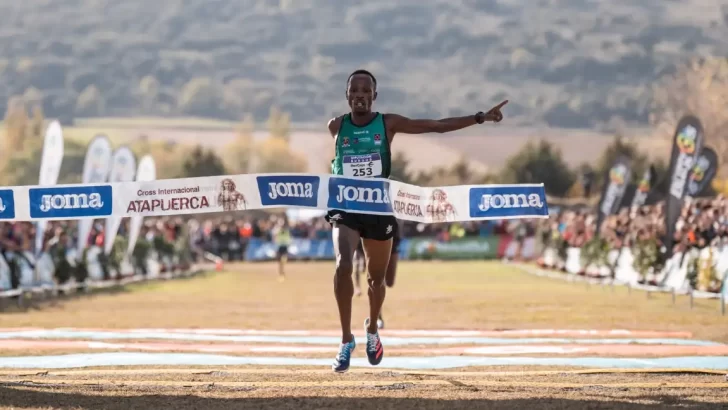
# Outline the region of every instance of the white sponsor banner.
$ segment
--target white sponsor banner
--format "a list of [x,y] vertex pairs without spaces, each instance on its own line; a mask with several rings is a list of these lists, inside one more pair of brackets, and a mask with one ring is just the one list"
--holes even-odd
[[[58,178],[64,155],[64,142],[61,125],[56,119],[49,124],[46,130],[43,147],[40,167],[39,186],[51,186],[57,184]],[[46,231],[47,221],[42,220],[37,223],[36,228],[35,249],[36,255],[42,252],[43,240]]]
[[[136,178],[137,181],[152,181],[156,179],[156,165],[151,155],[146,155],[140,160],[137,171]],[[131,216],[129,238],[127,251],[127,255],[131,255],[133,251],[141,229],[143,220],[143,216],[137,215]]]
[[[136,173],[136,160],[134,155],[130,148],[126,147],[120,147],[112,153],[111,166],[109,177],[109,183],[115,183],[128,182],[133,181]],[[111,252],[115,238],[116,238],[122,217],[115,214],[106,219],[104,238],[104,251],[107,255]]]
[[109,217],[178,215],[274,208],[304,208],[381,215],[393,215],[400,219],[428,223],[479,220],[534,218],[547,218],[548,212],[543,184],[422,187],[382,179],[348,178],[329,175],[295,174],[243,174],[238,175],[86,185],[63,185],[52,188],[30,187],[13,187],[15,216],[0,211],[0,218],[13,220],[105,218]]
[[[106,182],[111,164],[112,147],[108,138],[103,135],[98,135],[92,139],[88,146],[84,162],[82,181],[85,184],[97,184]],[[77,256],[80,260],[87,245],[88,238],[91,231],[93,219],[84,219],[79,222],[78,230],[77,247],[78,251]]]
[[[430,223],[457,222],[459,212],[466,212],[469,207],[468,200],[468,194],[458,187],[426,188],[396,182],[392,182],[390,186],[393,213],[399,219]],[[460,200],[456,200],[456,195],[461,195]]]

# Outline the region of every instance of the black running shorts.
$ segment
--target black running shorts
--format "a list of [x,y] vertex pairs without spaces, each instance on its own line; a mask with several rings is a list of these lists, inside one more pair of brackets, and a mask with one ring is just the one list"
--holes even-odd
[[383,241],[393,238],[398,229],[397,220],[393,215],[378,215],[351,213],[335,210],[330,210],[325,218],[332,226],[343,225],[358,232],[362,238]]

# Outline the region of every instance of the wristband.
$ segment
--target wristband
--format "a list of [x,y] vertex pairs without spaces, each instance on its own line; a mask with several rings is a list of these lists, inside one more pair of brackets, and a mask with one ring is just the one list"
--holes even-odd
[[479,111],[479,112],[475,114],[475,119],[476,123],[481,124],[483,124],[485,121],[485,114],[481,111]]

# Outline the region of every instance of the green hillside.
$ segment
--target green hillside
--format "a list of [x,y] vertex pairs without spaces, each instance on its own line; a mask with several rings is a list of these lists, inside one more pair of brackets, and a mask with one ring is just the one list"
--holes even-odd
[[274,103],[290,113],[294,122],[318,121],[344,109],[344,82],[348,72],[361,67],[373,70],[381,85],[379,108],[416,116],[442,116],[473,112],[505,97],[512,101],[505,110],[512,124],[577,128],[596,127],[618,117],[631,123],[646,123],[649,87],[655,79],[692,55],[727,55],[728,19],[718,0],[370,0],[365,2],[350,0],[46,0],[18,1],[2,0],[0,34],[0,103],[3,109],[9,96],[23,94],[29,100],[42,101],[46,114],[69,122],[73,117],[156,116],[195,116],[237,121],[243,112],[251,112],[262,121]]

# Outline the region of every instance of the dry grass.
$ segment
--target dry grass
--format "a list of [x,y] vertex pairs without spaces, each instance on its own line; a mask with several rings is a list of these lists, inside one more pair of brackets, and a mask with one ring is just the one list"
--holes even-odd
[[[696,338],[728,342],[728,318],[721,316],[716,300],[697,300],[691,310],[687,298],[681,296],[673,306],[670,295],[652,294],[648,300],[645,293],[619,288],[610,289],[535,277],[522,273],[512,266],[482,262],[402,262],[395,287],[389,290],[385,308],[385,317],[390,325],[402,329],[502,329],[506,328],[637,329],[693,332]],[[299,329],[338,329],[338,317],[332,290],[332,263],[322,262],[289,264],[288,281],[276,283],[276,265],[271,263],[231,265],[225,273],[212,273],[199,279],[134,285],[114,294],[93,295],[22,313],[5,313],[0,315],[3,327],[168,328]],[[367,297],[355,299],[353,321],[356,328],[367,316]]]

